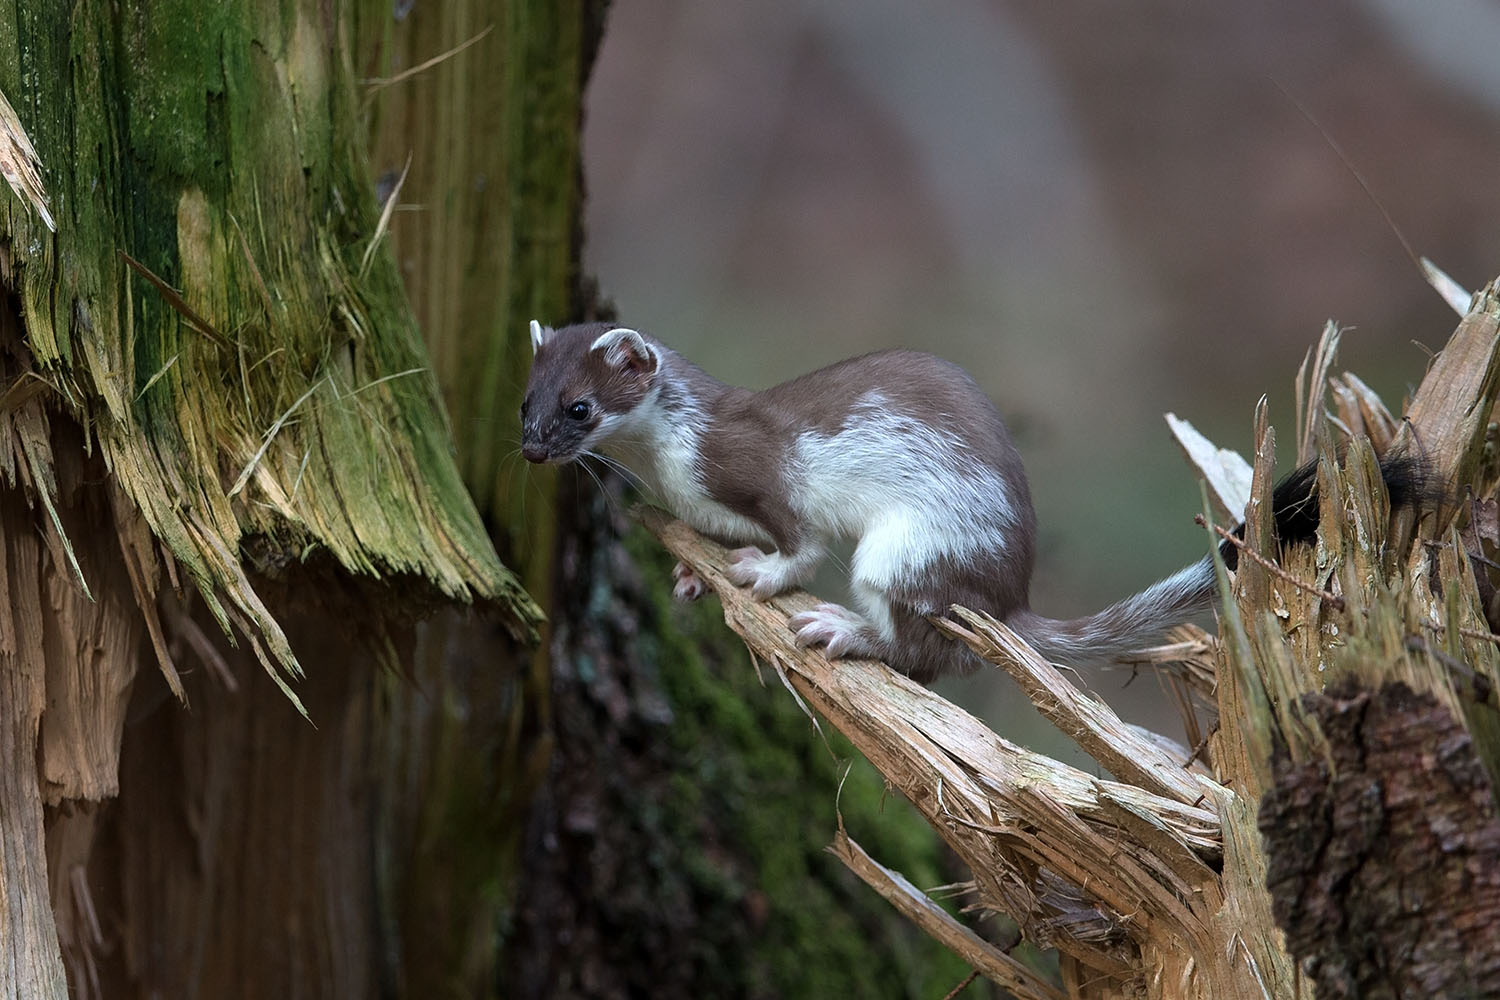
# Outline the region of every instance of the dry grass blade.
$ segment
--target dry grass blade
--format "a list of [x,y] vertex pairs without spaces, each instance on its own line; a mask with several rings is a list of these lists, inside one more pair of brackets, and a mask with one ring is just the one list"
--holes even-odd
[[263,458],[268,449],[284,425],[304,402],[313,395],[326,380],[320,380],[307,389],[287,410],[283,412],[266,432],[261,445],[243,469],[227,495],[232,498],[236,496],[242,491],[252,474]]
[[401,190],[408,175],[412,161],[412,154],[409,153],[402,171],[385,202],[374,233],[362,255],[359,271],[359,277],[364,279],[375,252],[386,232]]
[[0,396],[0,413],[5,413],[17,409],[33,398],[51,388],[50,384],[34,373],[28,372],[14,380],[11,384]]
[[160,368],[151,376],[137,393],[135,399],[140,400],[159,380],[165,376],[176,363],[180,356],[180,352],[175,354]]
[[381,90],[419,74],[443,62],[482,40],[493,31],[494,26],[490,25],[472,37],[442,53],[394,75],[386,78],[373,78],[362,81],[370,87],[369,94],[373,95]]
[[234,224],[242,252],[257,291],[261,299],[268,323],[274,322],[276,315],[274,301],[255,258],[243,229],[236,218],[231,214],[230,219]]

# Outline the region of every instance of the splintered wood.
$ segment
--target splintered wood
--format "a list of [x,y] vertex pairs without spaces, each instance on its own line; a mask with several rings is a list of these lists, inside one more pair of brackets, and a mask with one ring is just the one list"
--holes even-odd
[[[922,813],[971,870],[977,907],[1007,914],[1033,942],[1059,952],[1061,983],[1036,976],[978,937],[839,831],[831,851],[907,916],[1017,998],[1287,999],[1304,996],[1500,995],[1500,881],[1463,874],[1500,870],[1500,833],[1492,785],[1500,768],[1500,654],[1491,634],[1500,605],[1500,572],[1486,553],[1500,552],[1500,466],[1492,438],[1500,337],[1500,290],[1482,290],[1399,422],[1356,376],[1332,373],[1339,331],[1331,323],[1298,377],[1298,450],[1317,463],[1318,544],[1280,548],[1274,529],[1275,436],[1258,407],[1254,463],[1221,452],[1179,421],[1176,429],[1191,459],[1214,480],[1210,512],[1243,509],[1246,524],[1237,574],[1218,566],[1223,600],[1215,676],[1177,675],[1217,708],[1220,726],[1204,741],[1214,775],[1199,774],[1164,741],[1131,726],[1032,650],[1010,628],[980,611],[957,608],[938,627],[1008,673],[1040,712],[1112,775],[1101,779],[1009,742],[965,711],[876,662],[828,660],[796,645],[786,619],[815,601],[799,591],[760,604],[725,578],[726,551],[659,511],[643,511],[644,524],[720,596],[728,623],[807,708],[839,729]],[[1393,508],[1385,483],[1396,473],[1408,501]]]
[[[1119,764],[1118,780],[1098,778],[1001,738],[974,716],[878,662],[845,660],[832,663],[816,651],[797,648],[786,619],[815,601],[799,591],[760,604],[727,580],[727,551],[658,511],[648,510],[641,517],[676,556],[691,566],[722,599],[727,623],[746,640],[757,659],[775,669],[806,706],[836,726],[921,811],[974,873],[980,906],[1007,914],[1039,945],[1057,948],[1085,990],[1063,996],[1138,996],[1146,987],[1140,954],[1142,940],[1171,940],[1179,971],[1195,945],[1205,942],[1204,924],[1223,904],[1218,872],[1223,853],[1218,810],[1226,792],[1126,726],[1104,705],[1075,690],[1034,653],[1007,668],[1026,678],[1058,725]],[[1008,629],[985,616],[966,617],[982,655],[1007,641]],[[940,937],[988,976],[994,961],[958,935]],[[1036,986],[995,979],[1020,999],[1058,995]],[[1215,963],[1204,961],[1186,975],[1196,980]],[[874,885],[868,868],[850,866]],[[1232,990],[1201,995],[1235,997]]]
[[56,231],[56,225],[48,206],[48,200],[41,177],[41,162],[24,127],[4,94],[0,91],[0,172],[15,195],[36,211],[49,231]]

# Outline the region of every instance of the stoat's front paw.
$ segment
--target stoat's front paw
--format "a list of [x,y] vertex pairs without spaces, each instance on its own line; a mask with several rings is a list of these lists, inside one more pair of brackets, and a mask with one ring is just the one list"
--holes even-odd
[[778,553],[768,554],[755,547],[744,547],[729,552],[730,564],[725,573],[737,586],[750,586],[755,599],[764,601],[789,588],[795,582],[789,578],[787,559]]
[[796,634],[796,644],[803,647],[824,644],[827,658],[837,658],[845,655],[862,656],[874,656],[866,637],[869,625],[862,616],[839,605],[828,603],[821,603],[811,610],[793,615],[788,623]]
[[674,582],[673,595],[676,600],[687,602],[699,600],[708,590],[706,583],[685,563],[678,561],[672,571]]

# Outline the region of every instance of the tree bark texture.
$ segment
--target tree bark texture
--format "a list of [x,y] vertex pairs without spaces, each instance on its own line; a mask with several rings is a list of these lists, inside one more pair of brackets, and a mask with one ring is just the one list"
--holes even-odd
[[951,862],[930,830],[899,801],[887,801],[885,783],[837,735],[818,729],[773,678],[754,669],[738,641],[716,626],[713,606],[682,607],[670,598],[671,560],[653,540],[627,529],[623,491],[616,480],[604,496],[591,478],[564,479],[552,655],[556,754],[529,825],[514,937],[506,954],[503,993],[531,998],[703,997],[941,996],[964,979],[967,968],[870,894],[825,851],[840,814],[870,830],[878,848],[925,887],[953,881]]
[[1308,957],[1308,970],[1321,998],[1476,997],[1500,995],[1500,821],[1495,816],[1493,787],[1464,726],[1437,700],[1396,681],[1370,692],[1345,682],[1339,688],[1303,698],[1303,707],[1329,737],[1332,760],[1278,761],[1275,786],[1263,803],[1260,818],[1271,860],[1267,877],[1278,922],[1286,931],[1291,952]]
[[[555,532],[552,476],[529,471],[516,450],[516,414],[530,361],[528,320],[562,321],[586,308],[578,280],[582,191],[579,156],[582,92],[602,28],[603,2],[461,1],[399,8],[380,1],[353,6],[357,74],[364,82],[361,108],[379,188],[398,191],[403,210],[390,218],[393,250],[449,414],[457,460],[499,551],[548,610]],[[489,995],[509,972],[498,965],[517,897],[529,803],[552,763],[551,686],[546,657],[507,646],[492,624],[461,614],[439,614],[421,625],[413,671],[419,697],[386,684],[387,723],[380,728],[391,850],[408,860],[394,887],[409,992],[422,996],[422,984],[446,981],[455,995]]]
[[41,161],[55,234],[23,198],[0,195],[0,618],[0,942],[0,997],[122,996],[433,995],[461,981],[446,964],[407,978],[427,939],[470,921],[401,907],[414,842],[438,852],[448,827],[420,825],[444,787],[424,782],[406,751],[440,693],[413,688],[416,618],[437,608],[481,602],[490,609],[485,658],[524,664],[540,613],[496,555],[462,481],[436,387],[389,250],[368,162],[348,9],[340,4],[185,3],[21,5],[0,13],[0,85]]

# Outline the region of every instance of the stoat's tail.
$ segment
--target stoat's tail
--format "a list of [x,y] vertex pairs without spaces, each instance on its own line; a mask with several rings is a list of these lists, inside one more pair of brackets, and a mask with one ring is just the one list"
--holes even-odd
[[[1212,560],[1206,558],[1095,614],[1072,620],[1048,619],[1026,609],[1012,614],[1006,622],[1048,659],[1075,666],[1106,663],[1159,642],[1165,630],[1196,618],[1212,607],[1216,598],[1216,583]],[[1318,524],[1317,465],[1311,462],[1290,473],[1273,491],[1273,509],[1277,534],[1282,543],[1314,541]],[[1382,474],[1392,508],[1430,504],[1440,498],[1441,487],[1431,483],[1422,462],[1403,456],[1382,461]],[[1237,568],[1239,550],[1227,540],[1220,545],[1220,553],[1229,569]],[[1235,533],[1243,537],[1243,524]]]
[[1155,644],[1168,628],[1198,617],[1212,606],[1216,596],[1216,579],[1211,559],[1206,558],[1095,614],[1072,620],[1049,619],[1027,610],[1012,614],[1006,622],[1047,659],[1072,666],[1100,665]]

